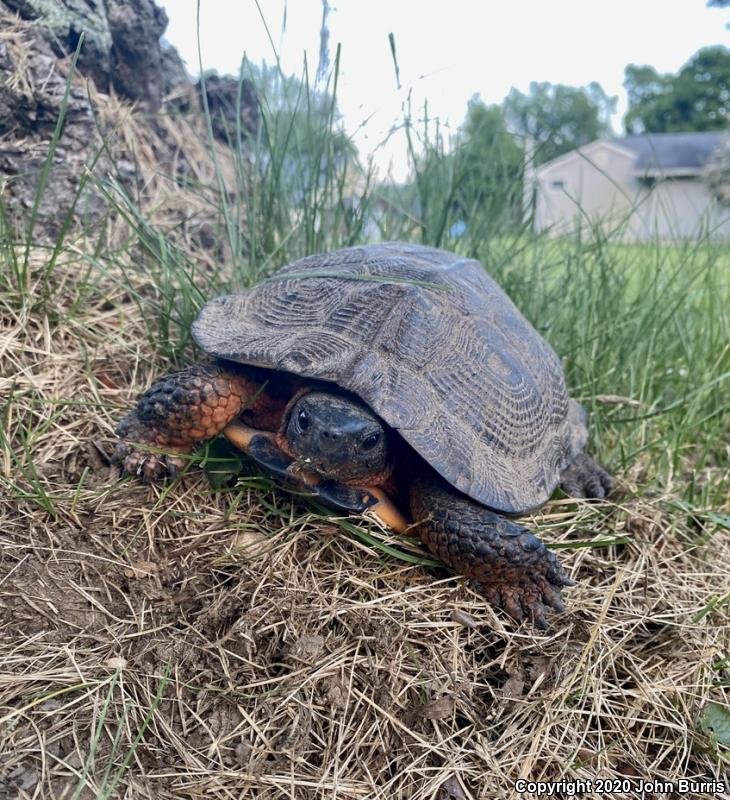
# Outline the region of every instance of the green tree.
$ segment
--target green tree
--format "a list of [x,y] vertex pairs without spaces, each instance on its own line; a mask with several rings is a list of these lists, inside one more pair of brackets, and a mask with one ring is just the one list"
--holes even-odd
[[730,120],[730,50],[722,45],[701,49],[675,74],[670,73],[660,74],[653,67],[645,65],[628,65],[625,70],[624,86],[627,90],[629,105],[624,121],[627,133],[656,133],[690,131],[709,131],[726,129]]
[[513,88],[503,102],[504,115],[510,130],[519,135],[534,140],[534,159],[536,164],[541,164],[603,136],[612,134],[610,117],[615,109],[617,98],[607,96],[599,84],[594,82],[585,87],[575,87],[545,82],[532,82],[527,95]]
[[[357,150],[341,124],[341,119],[334,96],[325,90],[316,89],[309,84],[307,72],[301,79],[291,75],[283,75],[277,68],[264,64],[257,66],[251,65],[250,69],[261,103],[267,146],[272,152],[286,153],[289,160],[287,168],[290,172],[295,169],[295,160],[298,167],[319,170],[324,168],[323,160],[342,166],[357,158]],[[305,176],[304,183],[308,185],[312,182]]]
[[444,244],[449,237],[458,238],[467,227],[470,232],[469,242],[487,239],[514,226],[521,218],[523,150],[507,129],[501,107],[486,104],[476,94],[469,102],[466,116],[456,135],[447,141],[440,126],[436,124],[421,141],[422,152],[414,159],[415,181],[400,194],[402,203],[409,196],[414,216],[420,221],[423,242],[437,246]]
[[470,100],[465,120],[460,129],[455,150],[455,155],[462,178],[455,194],[455,202],[463,217],[467,218],[479,210],[497,219],[511,219],[519,211],[522,195],[521,179],[523,162],[523,149],[507,129],[502,109],[495,105],[487,105],[476,95]]
[[[342,125],[336,101],[337,59],[327,82],[310,82],[307,64],[301,77],[284,75],[278,67],[246,63],[244,73],[254,85],[259,102],[260,121],[256,133],[250,136],[247,148],[242,149],[239,173],[250,194],[239,193],[238,200],[250,216],[256,214],[249,226],[261,225],[257,241],[262,252],[273,253],[299,224],[303,233],[303,252],[317,252],[331,247],[333,241],[349,243],[355,238],[362,223],[362,211],[352,210],[357,200],[351,187],[361,171],[356,148]],[[236,134],[234,129],[229,135],[234,143]]]

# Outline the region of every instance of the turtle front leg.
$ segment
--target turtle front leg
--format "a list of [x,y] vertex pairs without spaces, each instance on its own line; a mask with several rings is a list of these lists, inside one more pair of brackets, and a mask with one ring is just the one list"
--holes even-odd
[[116,432],[120,439],[115,448],[113,460],[121,464],[125,472],[140,476],[147,480],[175,474],[184,464],[184,455],[190,454],[198,444],[215,436],[261,393],[261,385],[249,377],[245,370],[221,364],[201,364],[166,376],[158,381],[140,397],[136,409],[125,416],[118,424]]
[[556,556],[534,535],[521,525],[482,506],[456,491],[433,472],[425,471],[412,482],[410,493],[411,510],[421,538],[427,548],[455,571],[474,579],[475,586],[492,604],[503,609],[517,621],[530,617],[539,628],[547,628],[544,611],[550,607],[559,612],[564,610],[561,589],[575,584],[564,571]]

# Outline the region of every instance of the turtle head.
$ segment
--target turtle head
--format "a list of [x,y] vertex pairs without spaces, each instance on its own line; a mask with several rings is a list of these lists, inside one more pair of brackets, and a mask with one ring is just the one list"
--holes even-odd
[[298,398],[290,409],[285,431],[288,444],[295,457],[308,469],[327,479],[345,482],[362,480],[368,484],[373,479],[383,478],[390,465],[391,438],[389,431],[379,419],[366,405],[354,398],[324,391],[311,391]]

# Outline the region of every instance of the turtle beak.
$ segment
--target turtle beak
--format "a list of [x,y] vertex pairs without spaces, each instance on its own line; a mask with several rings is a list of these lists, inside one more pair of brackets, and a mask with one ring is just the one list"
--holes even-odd
[[294,473],[301,473],[303,472],[314,473],[322,476],[324,469],[323,465],[313,462],[310,457],[300,457],[293,462],[289,468],[290,471]]

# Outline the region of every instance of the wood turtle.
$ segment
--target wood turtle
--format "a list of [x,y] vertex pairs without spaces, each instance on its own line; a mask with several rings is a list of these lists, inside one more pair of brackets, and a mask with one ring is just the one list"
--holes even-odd
[[528,617],[544,628],[546,607],[563,610],[561,589],[573,584],[552,552],[514,517],[543,504],[559,483],[572,496],[603,497],[612,486],[608,472],[582,452],[587,441],[586,411],[567,394],[561,361],[478,262],[438,249],[400,243],[385,243],[314,255],[295,261],[252,289],[210,300],[191,327],[194,340],[216,360],[163,377],[141,396],[135,410],[120,421],[115,456],[127,472],[148,480],[176,472],[197,445],[222,433],[268,472],[342,510],[372,513],[399,532],[417,533],[428,549],[456,571],[472,578],[480,593],[518,620]]

